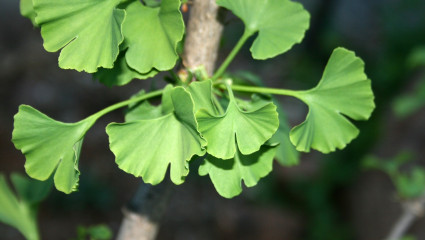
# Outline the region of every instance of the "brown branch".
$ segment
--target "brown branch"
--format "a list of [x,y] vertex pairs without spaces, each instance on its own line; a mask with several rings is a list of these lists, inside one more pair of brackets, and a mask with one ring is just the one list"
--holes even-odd
[[[210,76],[213,73],[223,26],[217,21],[219,9],[214,0],[193,0],[193,6],[191,10],[184,49],[183,61],[185,66],[190,69],[203,64]],[[155,239],[159,229],[159,223],[169,201],[172,185],[168,180],[156,186],[153,186],[142,183],[136,193],[129,205],[124,210],[124,217],[117,238],[119,240],[151,240]]]

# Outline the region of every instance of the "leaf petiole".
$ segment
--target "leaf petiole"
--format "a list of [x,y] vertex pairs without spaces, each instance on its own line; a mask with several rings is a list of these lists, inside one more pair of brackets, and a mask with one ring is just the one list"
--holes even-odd
[[135,103],[151,98],[159,96],[163,93],[163,89],[159,90],[158,90],[150,92],[146,94],[142,95],[138,97],[131,98],[127,100],[114,104],[102,110],[101,110],[94,114],[89,117],[90,118],[98,119],[104,115],[115,110],[129,105],[133,103]]
[[224,61],[219,68],[214,74],[212,78],[213,83],[215,81],[222,75],[233,60],[236,55],[247,40],[247,39],[255,33],[256,32],[248,29],[245,29],[244,33],[235,46]]
[[[234,85],[233,84],[228,86],[235,91],[257,93],[269,94],[280,95],[292,96],[297,98],[303,100],[303,95],[305,91],[299,91],[284,89],[269,88],[261,87],[250,86]],[[217,86],[221,88],[223,89],[227,89],[225,84],[221,84]]]

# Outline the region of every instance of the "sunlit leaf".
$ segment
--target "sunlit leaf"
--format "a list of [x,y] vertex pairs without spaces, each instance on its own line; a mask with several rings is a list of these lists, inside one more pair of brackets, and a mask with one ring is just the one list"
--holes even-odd
[[202,156],[205,152],[204,148],[206,144],[205,140],[201,138],[197,128],[197,123],[193,114],[194,106],[193,101],[189,93],[183,87],[177,87],[170,91],[170,95],[173,105],[174,110],[158,118],[152,119],[144,119],[120,124],[116,123],[109,124],[106,130],[109,136],[110,148],[115,155],[117,164],[121,169],[138,177],[142,177],[146,183],[157,184],[162,181],[170,164],[170,176],[172,181],[176,184],[181,184],[188,173],[188,161],[195,155]]
[[25,167],[27,174],[33,178],[44,181],[50,177],[55,171],[54,180],[56,188],[62,192],[69,193],[76,190],[78,186],[79,174],[78,165],[81,147],[84,135],[94,123],[96,119],[88,118],[76,123],[63,123],[52,119],[42,113],[31,107],[26,105],[21,105],[18,112],[15,116],[13,135],[12,140],[16,148],[22,151],[26,158]]
[[247,187],[254,187],[262,177],[264,177],[270,173],[272,169],[273,161],[276,151],[276,146],[263,145],[260,150],[249,155],[243,155],[238,150],[233,159],[224,160],[208,155],[207,156],[199,169],[199,174],[202,176],[209,174],[210,177],[218,193],[222,196],[227,198],[231,198],[238,195],[242,192],[242,179]]
[[123,26],[123,31],[125,38],[124,44],[128,49],[125,56],[128,64],[131,68],[141,73],[147,73],[155,69],[162,71],[168,70],[174,67],[178,58],[176,51],[178,43],[182,40],[184,32],[184,23],[180,11],[180,0],[163,0],[160,7],[156,8],[152,8],[142,5],[140,1],[135,1],[126,7],[127,18]]
[[298,97],[306,103],[310,108],[305,121],[291,130],[290,135],[291,142],[296,146],[297,150],[308,152],[312,148],[322,152],[326,153],[343,148],[359,134],[359,130],[346,118],[346,116],[356,120],[367,120],[370,116],[375,106],[373,93],[371,89],[371,82],[364,73],[364,64],[362,60],[355,56],[354,52],[341,48],[337,48],[333,52],[324,71],[322,78],[317,86],[311,90],[299,92]]
[[300,3],[294,2],[287,0],[270,0],[266,1],[250,0],[217,0],[217,4],[230,10],[236,15],[241,18],[245,25],[246,31],[251,35],[257,32],[259,33],[252,45],[251,50],[253,58],[258,59],[264,59],[271,58],[287,51],[295,44],[301,42],[305,33],[309,26],[309,14]]
[[35,12],[37,13],[36,21],[41,27],[41,32],[44,42],[45,49],[50,52],[55,52],[62,49],[59,59],[59,67],[66,69],[74,69],[79,71],[83,70],[90,73],[96,72],[98,67],[112,68],[119,51],[119,46],[123,40],[123,36],[121,30],[121,26],[125,17],[125,10],[115,9],[121,0],[88,0],[84,1],[78,0],[33,0]]
[[229,90],[230,96],[230,101],[226,111],[223,115],[216,115],[202,108],[197,112],[196,117],[198,121],[200,131],[208,143],[207,152],[217,158],[228,159],[234,157],[238,147],[239,151],[245,155],[258,151],[263,144],[275,133],[279,125],[278,116],[276,111],[276,107],[273,103],[269,102],[257,104],[254,108],[248,111],[244,111],[239,108],[236,101],[233,96],[231,90]]
[[156,75],[158,71],[154,69],[144,74],[142,74],[133,69],[130,68],[127,63],[123,51],[118,57],[112,69],[101,68],[93,75],[95,79],[98,79],[102,83],[109,87],[114,86],[122,86],[127,84],[134,79],[141,79],[139,80],[150,78]]
[[37,24],[35,21],[36,13],[35,13],[32,0],[20,0],[20,12],[22,16],[26,17],[31,20],[32,24],[35,26],[37,26]]

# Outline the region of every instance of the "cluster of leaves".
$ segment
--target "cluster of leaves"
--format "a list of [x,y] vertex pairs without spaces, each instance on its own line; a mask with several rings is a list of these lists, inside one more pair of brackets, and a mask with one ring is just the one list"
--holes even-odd
[[[247,39],[257,34],[251,48],[253,58],[262,60],[274,57],[287,51],[295,44],[301,41],[309,25],[309,14],[301,4],[286,0],[259,1],[255,0],[217,0],[217,4],[230,10],[244,21],[245,32],[230,55],[212,77],[197,73],[195,69],[188,69],[196,79],[175,79],[175,85],[168,84],[164,89],[146,93],[142,91],[131,98],[102,110],[76,123],[64,123],[56,121],[29,106],[22,105],[16,115],[12,140],[17,148],[26,156],[25,168],[29,176],[41,180],[47,179],[54,174],[55,185],[58,190],[68,193],[77,190],[79,177],[78,161],[84,136],[97,119],[113,110],[128,106],[124,123],[111,123],[106,127],[111,151],[115,154],[116,162],[121,169],[152,184],[158,184],[163,180],[169,167],[172,183],[182,184],[188,174],[190,161],[195,158],[203,158],[198,174],[209,176],[220,195],[229,198],[236,196],[242,191],[241,180],[249,187],[254,186],[263,177],[270,173],[274,157],[287,166],[298,162],[296,150],[307,152],[313,149],[326,153],[343,148],[360,133],[348,117],[354,120],[367,120],[374,109],[373,95],[369,80],[365,74],[363,61],[352,52],[343,48],[335,48],[317,86],[309,90],[297,91],[233,84],[236,79],[223,77],[225,70]],[[50,51],[60,51],[59,67],[87,71],[107,85],[123,85],[134,79],[143,79],[154,76],[158,72],[172,69],[179,58],[179,50],[185,29],[180,9],[180,0],[162,0],[160,4],[144,5],[138,0],[88,0],[83,2],[75,0],[21,0],[22,14],[31,18],[41,29],[45,50]],[[308,105],[309,111],[305,121],[291,129],[287,124],[283,110],[275,104],[269,93],[296,97]],[[239,98],[233,91],[256,93],[249,101]],[[149,103],[148,99],[161,96],[161,104],[155,107]]]
[[28,178],[16,173],[12,173],[10,178],[14,188],[15,192],[9,186],[4,175],[0,173],[0,221],[4,223],[12,226],[17,229],[29,240],[37,240],[40,238],[37,226],[37,212],[39,203],[48,195],[52,186],[52,180],[42,182]]
[[373,156],[369,156],[363,160],[363,164],[366,169],[373,169],[382,171],[386,173],[391,179],[395,186],[397,191],[397,195],[402,199],[406,200],[413,199],[423,196],[425,193],[425,169],[421,167],[417,166],[413,166],[409,172],[403,171],[403,167],[413,159],[414,157],[412,153],[407,151],[403,151],[394,157],[389,159],[380,159]]

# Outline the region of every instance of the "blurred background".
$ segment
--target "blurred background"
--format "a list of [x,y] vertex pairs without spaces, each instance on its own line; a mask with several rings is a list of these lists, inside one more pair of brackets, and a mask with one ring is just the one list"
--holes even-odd
[[[273,172],[253,188],[245,189],[241,195],[230,200],[222,198],[217,194],[208,177],[198,177],[195,169],[182,186],[176,186],[162,223],[158,239],[223,239],[348,240],[355,239],[368,240],[385,239],[403,210],[393,182],[383,171],[365,170],[362,163],[367,155],[382,159],[392,159],[401,152],[408,152],[412,159],[403,170],[419,167],[425,164],[425,92],[425,0],[303,0],[302,2],[311,15],[311,25],[302,44],[297,45],[290,51],[272,60],[264,61],[252,61],[247,45],[230,66],[229,71],[248,70],[261,77],[267,86],[296,89],[308,89],[318,82],[327,60],[335,47],[341,46],[352,50],[365,61],[366,71],[372,82],[377,107],[369,121],[355,123],[361,130],[360,135],[345,150],[326,155],[315,152],[301,155],[300,165],[286,168],[276,163]],[[10,142],[13,126],[13,117],[20,104],[28,104],[55,119],[67,122],[77,121],[111,104],[128,98],[140,89],[163,84],[162,77],[144,81],[135,80],[127,86],[108,88],[97,82],[89,74],[60,69],[57,64],[58,53],[47,53],[43,48],[39,29],[33,27],[29,20],[20,16],[18,0],[0,0],[0,172],[8,175],[12,172],[24,172],[24,157]],[[108,148],[108,140],[104,128],[110,122],[124,120],[119,110],[102,118],[89,132],[85,140],[79,165],[81,172],[79,192],[68,195],[53,190],[40,207],[39,220],[42,239],[69,239],[76,236],[76,227],[106,224],[116,235],[122,216],[121,209],[130,199],[141,181],[118,169]],[[221,61],[227,55],[243,31],[241,22],[231,20],[224,33],[220,53]],[[301,122],[305,116],[307,108],[297,100],[279,97],[292,126]],[[24,239],[17,230],[0,223],[0,239],[9,240]],[[425,219],[420,219],[413,224],[408,233],[418,239],[425,239]]]

